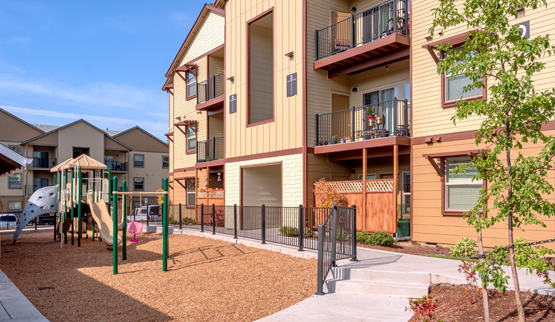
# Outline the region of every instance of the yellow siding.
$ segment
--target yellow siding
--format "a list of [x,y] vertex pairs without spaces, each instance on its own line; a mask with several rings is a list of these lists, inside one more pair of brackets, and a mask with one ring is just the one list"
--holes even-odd
[[224,43],[224,34],[223,34],[225,18],[222,14],[216,12],[210,11],[208,15],[199,29],[197,34],[186,52],[180,61],[179,66],[180,66],[220,46]]
[[223,58],[219,57],[217,57],[209,56],[209,77],[220,74],[224,72],[224,62]]
[[[277,1],[273,0],[260,1],[252,0],[239,0],[226,3],[226,77],[234,76],[234,82],[226,81],[226,96],[237,94],[237,113],[226,115],[226,158],[302,147],[302,104],[303,100],[302,83],[303,76],[302,59],[302,1],[288,0]],[[247,67],[246,54],[247,48],[246,35],[247,21],[274,7],[274,111],[275,117],[274,122],[247,128],[246,100],[247,96]],[[286,76],[296,72],[298,81],[298,95],[286,98]],[[283,55],[292,50],[295,56],[292,61]],[[230,112],[227,107],[228,101],[226,98],[226,113]]]
[[[441,76],[436,73],[436,64],[427,50],[422,48],[426,43],[436,41],[465,32],[466,28],[462,26],[445,31],[442,37],[437,33],[441,30],[436,30],[436,34],[430,41],[426,39],[433,17],[431,10],[437,3],[433,1],[413,1],[411,17],[412,36],[413,82],[413,137],[419,137],[444,133],[452,133],[479,129],[481,121],[479,117],[472,117],[464,121],[457,121],[456,128],[450,119],[454,114],[455,108],[442,109],[441,104]],[[552,18],[555,13],[553,1],[549,1],[548,5],[535,10],[527,9],[525,16],[510,22],[515,24],[524,21],[530,20],[531,37],[533,38],[538,35],[553,34],[555,26],[552,22]],[[549,63],[548,67],[535,78],[537,89],[542,90],[553,87],[552,80],[555,75],[555,57],[549,57],[542,60]],[[492,81],[488,79],[488,84]]]

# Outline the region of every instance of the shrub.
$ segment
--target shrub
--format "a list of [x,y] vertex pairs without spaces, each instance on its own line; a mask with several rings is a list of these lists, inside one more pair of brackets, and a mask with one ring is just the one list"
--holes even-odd
[[184,219],[183,217],[183,221],[182,219],[184,225],[195,225],[196,223],[195,219],[186,217]]
[[169,222],[169,224],[174,225],[180,224],[179,223],[179,221],[174,219],[170,219]]
[[425,322],[430,321],[436,320],[434,314],[438,306],[438,300],[431,295],[427,295],[420,298],[409,298],[409,307],[405,307],[405,311],[410,311],[414,313],[414,321],[420,322],[421,321]]
[[454,257],[467,258],[469,258],[477,256],[477,251],[476,253],[475,248],[477,245],[476,241],[470,238],[466,237],[462,237],[456,244],[451,246],[450,249],[450,255]]
[[336,232],[336,239],[339,241],[344,240],[348,237],[349,233],[347,230],[341,229],[338,228]]
[[395,243],[395,239],[390,235],[384,232],[376,232],[368,237],[368,244],[373,245],[386,246],[390,246],[394,244]]
[[356,239],[357,243],[364,244],[368,244],[368,239],[370,235],[365,231],[361,231],[363,232],[357,232],[356,235]]
[[279,229],[280,233],[284,236],[292,237],[297,236],[298,236],[299,232],[297,228],[289,226],[284,226]]
[[305,237],[312,237],[314,236],[314,232],[311,228],[307,227],[305,227],[303,231],[304,238]]

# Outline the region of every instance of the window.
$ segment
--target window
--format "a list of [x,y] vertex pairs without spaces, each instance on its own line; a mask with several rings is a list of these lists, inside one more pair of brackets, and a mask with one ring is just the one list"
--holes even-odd
[[142,154],[134,154],[134,167],[144,167],[144,155]]
[[454,158],[446,158],[445,185],[445,211],[463,212],[472,209],[476,204],[480,195],[480,190],[483,186],[483,180],[473,180],[473,176],[477,175],[477,171],[476,168],[467,168],[465,173],[455,173],[455,171],[461,164],[467,164],[471,161],[470,157],[458,157]]
[[195,206],[195,187],[194,185],[195,181],[193,180],[191,180],[193,184],[192,186],[191,183],[187,182],[187,196],[186,205],[190,207],[193,206]]
[[[377,175],[375,174],[367,174],[367,180],[377,179]],[[362,180],[363,179],[363,175],[361,174],[358,175],[358,180]]]
[[[443,107],[449,107],[456,106],[456,101],[463,99],[478,99],[486,97],[486,88],[485,83],[483,88],[474,88],[468,91],[464,91],[465,87],[471,84],[470,77],[464,75],[464,73],[453,75],[449,72],[442,75],[442,103]],[[444,56],[443,52],[441,55]]]
[[15,174],[8,177],[8,188],[11,189],[21,189],[22,187],[22,174]]
[[253,126],[274,121],[274,21],[273,8],[271,10],[248,22],[247,31],[247,96],[247,126]]
[[105,155],[104,158],[104,162],[106,166],[110,169],[114,170],[114,156],[112,155]]
[[22,154],[22,147],[17,145],[8,145],[8,148],[15,152],[19,154]]
[[8,211],[13,212],[17,212],[22,210],[22,202],[18,201],[9,201],[8,204]]
[[144,190],[144,178],[140,178],[136,177],[135,179],[134,177],[134,190],[136,191],[140,191]]
[[196,150],[196,130],[195,125],[190,125],[188,126],[187,127],[187,152],[195,152]]
[[191,99],[195,97],[196,95],[197,84],[196,79],[197,71],[196,69],[192,69],[191,71],[186,72],[186,77],[187,87],[186,91],[187,99]]
[[165,168],[169,168],[169,156],[162,156],[162,167]]

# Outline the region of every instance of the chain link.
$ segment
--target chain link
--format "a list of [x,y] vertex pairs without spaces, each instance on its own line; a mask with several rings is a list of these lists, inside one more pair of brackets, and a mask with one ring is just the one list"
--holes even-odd
[[[520,245],[525,247],[527,246],[531,246],[543,244],[553,242],[555,242],[555,239],[549,239],[547,240],[539,241],[523,244]],[[515,247],[514,243],[513,245],[504,246],[502,249],[508,249],[515,248]],[[478,254],[478,259],[484,259],[488,256],[486,255]],[[499,251],[501,249],[499,249],[492,252],[490,253],[495,253]]]

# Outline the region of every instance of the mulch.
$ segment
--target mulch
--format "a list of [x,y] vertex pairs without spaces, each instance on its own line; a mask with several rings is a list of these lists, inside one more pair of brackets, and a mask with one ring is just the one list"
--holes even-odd
[[361,244],[357,244],[358,247],[388,251],[416,255],[438,255],[449,256],[449,247],[445,247],[437,246],[438,247],[423,246],[419,243],[410,241],[400,241],[395,244],[391,246],[381,246]]
[[[464,286],[456,286],[445,284],[431,286],[430,293],[434,298],[438,299],[438,307],[435,312],[435,321],[455,322],[484,321],[483,309],[481,291],[468,295],[464,290]],[[494,290],[488,290],[490,317],[490,322],[509,322],[518,321],[518,315],[516,309],[514,291],[508,291],[504,293]],[[555,297],[551,296],[534,294],[527,292],[521,292],[522,299],[524,304],[525,312],[528,322],[535,321],[555,321]]]
[[60,249],[60,243],[53,241],[52,232],[34,232],[21,234],[16,246],[11,244],[11,235],[2,235],[0,268],[47,319],[56,321],[253,321],[282,310],[303,300],[314,294],[317,261],[297,258],[278,253],[206,238],[184,235],[169,235],[169,247],[168,272],[162,272],[162,234],[141,234],[138,238],[141,243],[128,245],[128,260],[120,262],[119,275],[112,275],[112,252],[107,250],[103,242],[83,240],[81,248],[69,244]]

